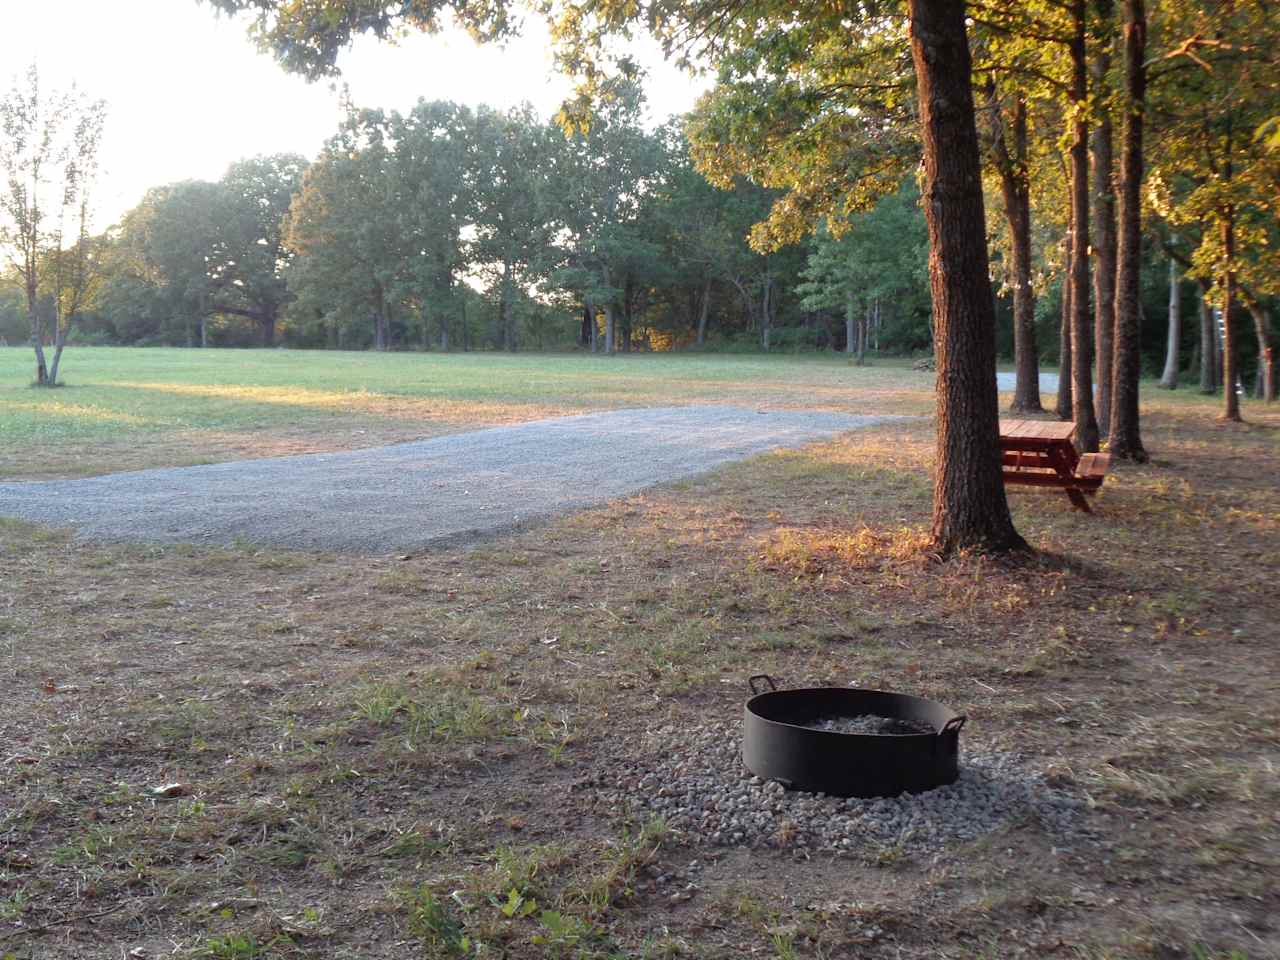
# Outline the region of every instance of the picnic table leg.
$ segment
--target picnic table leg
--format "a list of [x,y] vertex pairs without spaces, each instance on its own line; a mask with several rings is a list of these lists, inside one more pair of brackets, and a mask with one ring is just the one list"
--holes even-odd
[[1091,515],[1092,511],[1083,492],[1074,485],[1075,475],[1075,459],[1074,448],[1060,448],[1056,447],[1051,450],[1049,457],[1054,469],[1063,482],[1064,491],[1075,508]]
[[1072,504],[1078,509],[1091,514],[1092,511],[1084,494],[1078,488],[1067,486],[1065,491]]

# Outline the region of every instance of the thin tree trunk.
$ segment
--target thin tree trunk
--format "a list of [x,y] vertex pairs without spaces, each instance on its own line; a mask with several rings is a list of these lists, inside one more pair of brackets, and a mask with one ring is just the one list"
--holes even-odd
[[865,313],[860,320],[855,334],[857,343],[856,352],[856,363],[860,366],[864,364],[868,338],[868,329],[872,321],[875,307],[873,303],[868,305]]
[[1242,422],[1237,385],[1239,377],[1237,363],[1236,280],[1233,262],[1234,258],[1234,210],[1225,216],[1221,228],[1223,251],[1225,263],[1222,315],[1223,342],[1222,351],[1222,381],[1224,393],[1224,406],[1220,419],[1225,421]]
[[704,283],[699,312],[696,340],[696,344],[701,347],[705,345],[712,282],[708,277]]
[[38,298],[33,294],[28,294],[28,311],[31,333],[31,341],[36,357],[36,384],[42,386],[49,384],[48,371],[43,346],[43,333],[38,313]]
[[514,286],[512,274],[512,265],[510,261],[504,261],[501,293],[500,314],[502,329],[502,345],[504,350],[513,353],[516,349],[516,343],[514,317]]
[[1041,412],[1038,352],[1035,335],[1035,296],[1031,280],[1031,215],[1027,166],[1028,126],[1025,99],[1019,96],[1014,103],[1012,122],[1014,147],[1011,155],[1001,132],[996,138],[997,164],[1001,178],[1005,214],[1009,231],[1013,281],[1013,319],[1015,362],[1015,389],[1011,409],[1016,412]]
[[1064,239],[1064,271],[1061,295],[1062,299],[1057,400],[1055,411],[1060,420],[1071,420],[1073,414],[1072,391],[1072,359],[1071,326],[1073,317],[1071,291],[1071,264],[1072,258],[1071,231],[1069,226],[1067,235]]
[[929,267],[937,363],[937,436],[932,525],[934,548],[943,556],[967,549],[998,551],[1028,548],[1014,528],[1006,501],[998,439],[998,399],[995,371],[995,314],[989,274],[979,152],[972,94],[971,60],[967,41],[963,0],[910,0],[912,54],[916,72],[924,155],[924,204],[930,244]]
[[857,326],[855,299],[851,292],[846,298],[846,314],[845,318],[846,338],[845,354],[852,357],[856,352]]
[[1145,70],[1144,66],[1146,22],[1143,0],[1124,0],[1125,12],[1124,28],[1126,108],[1121,155],[1118,271],[1115,306],[1116,331],[1109,450],[1113,457],[1145,462],[1149,459],[1140,436],[1140,412],[1139,408],[1141,307],[1140,298],[1141,244],[1141,185],[1143,177],[1143,131],[1145,100]]
[[1276,347],[1272,333],[1269,315],[1252,296],[1242,297],[1253,320],[1259,351],[1258,370],[1261,389],[1258,394],[1260,398],[1269,403],[1276,401]]
[[1207,395],[1215,394],[1218,386],[1216,356],[1217,352],[1213,313],[1208,303],[1208,290],[1202,281],[1198,285],[1200,294],[1198,305],[1200,326],[1199,348],[1200,392]]
[[1073,238],[1072,279],[1073,414],[1076,427],[1076,444],[1081,452],[1096,452],[1099,448],[1099,433],[1094,406],[1092,375],[1093,353],[1091,319],[1089,315],[1089,263],[1090,243],[1087,98],[1088,90],[1086,48],[1086,0],[1072,0],[1074,34],[1070,47],[1072,66],[1071,98],[1077,113],[1072,121],[1072,143],[1070,151]]
[[604,353],[611,356],[615,351],[616,329],[616,312],[614,304],[610,301],[604,305],[605,319]]
[[1167,333],[1166,357],[1160,385],[1167,389],[1176,389],[1178,381],[1181,332],[1181,312],[1180,277],[1176,261],[1170,256],[1169,266],[1168,335]]
[[199,319],[199,332],[200,346],[203,350],[208,347],[207,328],[207,314],[202,312]]
[[57,386],[60,362],[64,347],[67,330],[66,325],[58,325],[56,332],[53,359],[49,369],[47,386]]
[[[1101,439],[1109,438],[1112,388],[1113,336],[1116,325],[1116,275],[1117,269],[1116,190],[1114,179],[1112,117],[1105,105],[1090,138],[1093,240],[1094,338],[1095,343],[1098,429]],[[1114,6],[1112,0],[1094,0],[1104,36],[1091,66],[1094,88],[1101,90],[1106,86],[1111,60]]]
[[771,330],[770,300],[772,289],[771,277],[766,273],[763,283],[759,320],[760,324],[762,349],[766,352],[770,350]]

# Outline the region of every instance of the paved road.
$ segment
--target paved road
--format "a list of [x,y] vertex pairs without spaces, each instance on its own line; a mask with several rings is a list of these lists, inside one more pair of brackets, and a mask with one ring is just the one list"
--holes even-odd
[[405,552],[428,545],[482,538],[661,483],[706,472],[722,464],[778,448],[792,447],[895,418],[704,405],[617,411],[539,421],[372,449],[131,472],[77,480],[0,484],[0,515],[74,528],[87,539],[229,544],[237,539],[273,546],[359,553]]
[[[1040,389],[1042,393],[1057,393],[1059,382],[1057,374],[1041,373],[1040,378]],[[997,376],[999,392],[1013,392],[1016,385],[1016,375],[1011,372],[998,372]]]

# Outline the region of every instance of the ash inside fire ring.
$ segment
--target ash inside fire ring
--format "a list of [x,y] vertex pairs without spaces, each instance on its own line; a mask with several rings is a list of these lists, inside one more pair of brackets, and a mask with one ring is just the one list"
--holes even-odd
[[739,725],[722,723],[690,727],[667,726],[648,732],[642,757],[621,758],[590,783],[604,807],[663,818],[669,826],[696,842],[724,846],[769,847],[853,855],[892,847],[913,852],[935,851],[950,843],[972,840],[1016,822],[1034,821],[1063,843],[1084,833],[1085,800],[1049,784],[1044,775],[1013,754],[982,750],[962,743],[960,778],[954,783],[922,794],[873,799],[843,798],[786,790],[781,784],[754,777],[742,763]]
[[812,729],[848,734],[897,736],[931,734],[936,732],[933,727],[926,724],[910,720],[885,717],[872,714],[864,714],[856,716],[845,716],[831,715],[818,717],[805,726]]

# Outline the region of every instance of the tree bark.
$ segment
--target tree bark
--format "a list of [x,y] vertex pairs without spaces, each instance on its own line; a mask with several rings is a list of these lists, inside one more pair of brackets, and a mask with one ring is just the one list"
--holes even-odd
[[1073,246],[1071,279],[1072,286],[1073,414],[1076,426],[1076,444],[1081,452],[1096,452],[1099,448],[1099,433],[1094,406],[1092,375],[1093,351],[1091,321],[1089,314],[1089,260],[1090,246],[1087,97],[1088,90],[1086,48],[1086,0],[1072,0],[1074,34],[1070,46],[1072,65],[1071,97],[1075,114],[1072,120],[1072,142],[1070,151]]
[[1208,301],[1208,289],[1203,282],[1198,284],[1199,294],[1198,310],[1200,323],[1199,352],[1200,392],[1210,396],[1216,392],[1218,386],[1216,357],[1217,349],[1213,314]]
[[1223,333],[1222,364],[1222,380],[1224,387],[1224,407],[1220,419],[1239,423],[1242,419],[1239,406],[1236,331],[1236,278],[1234,264],[1235,242],[1234,208],[1228,205],[1223,214],[1220,227],[1224,262],[1222,321]]
[[1062,287],[1062,307],[1061,312],[1058,387],[1055,411],[1060,420],[1071,420],[1073,415],[1072,390],[1072,357],[1071,326],[1073,317],[1071,291],[1071,231],[1069,226],[1067,235],[1064,239],[1064,271]]
[[612,301],[606,303],[604,307],[605,319],[604,353],[611,356],[615,351],[616,327],[616,311]]
[[1143,133],[1145,102],[1145,70],[1144,66],[1146,22],[1143,0],[1125,0],[1125,22],[1124,26],[1126,107],[1121,155],[1118,271],[1115,306],[1115,361],[1113,375],[1109,451],[1113,457],[1145,462],[1149,459],[1140,436],[1139,388],[1141,359],[1140,348],[1141,314],[1140,292],[1141,248],[1141,187],[1144,166]]
[[[1090,138],[1093,238],[1094,338],[1096,362],[1097,405],[1098,430],[1101,438],[1109,438],[1112,387],[1113,335],[1116,324],[1116,279],[1117,267],[1116,190],[1114,180],[1112,114],[1105,105]],[[1095,89],[1104,90],[1111,63],[1113,0],[1096,0],[1095,6],[1102,24],[1104,36],[1091,67]]]
[[857,348],[857,317],[855,297],[851,293],[846,296],[846,307],[845,324],[846,340],[845,353],[849,356],[855,355]]
[[1180,277],[1176,260],[1169,258],[1169,283],[1168,328],[1165,362],[1160,385],[1167,389],[1176,389],[1178,381],[1181,332],[1181,310]]
[[1271,329],[1270,317],[1253,295],[1243,295],[1242,298],[1253,320],[1259,350],[1258,369],[1261,389],[1258,396],[1268,403],[1276,401],[1276,370],[1277,352],[1275,338]]
[[43,332],[39,317],[37,292],[33,274],[26,280],[28,316],[31,333],[31,341],[36,357],[36,384],[40,386],[49,386],[48,370],[43,347]]
[[61,358],[65,344],[67,329],[66,325],[59,325],[56,330],[53,359],[48,371],[48,386],[57,386],[58,376]]
[[1028,548],[1013,526],[1006,501],[998,437],[998,398],[995,371],[995,312],[989,277],[981,173],[963,0],[910,0],[912,54],[916,72],[924,154],[924,204],[930,244],[929,266],[937,364],[937,436],[932,525],[933,546],[943,557],[964,550],[1003,551]]
[[856,362],[858,366],[864,365],[868,339],[868,331],[874,315],[874,302],[868,304],[865,313],[858,324],[858,328],[855,335],[857,343],[856,348]]

